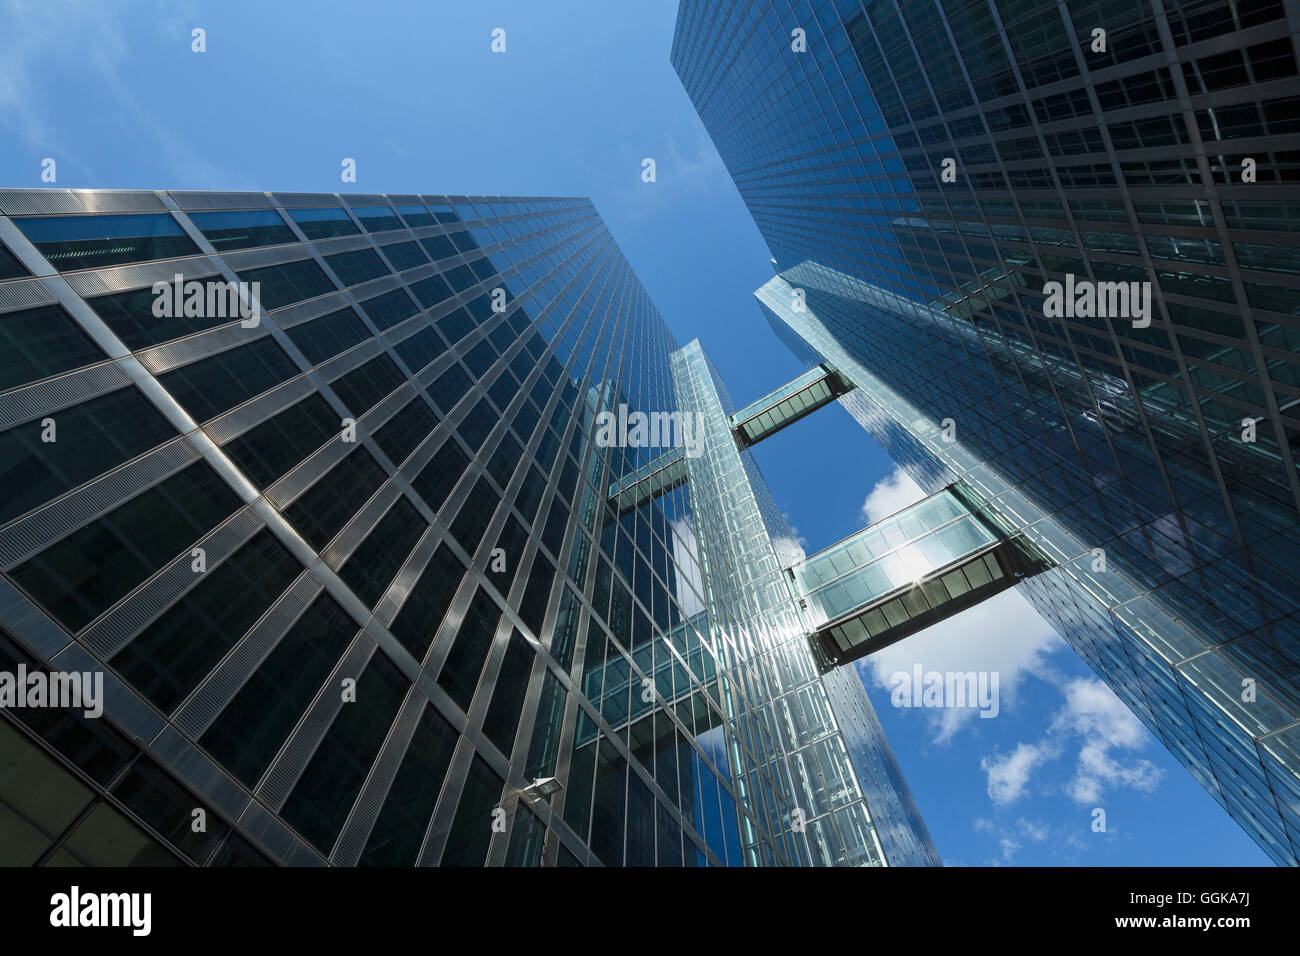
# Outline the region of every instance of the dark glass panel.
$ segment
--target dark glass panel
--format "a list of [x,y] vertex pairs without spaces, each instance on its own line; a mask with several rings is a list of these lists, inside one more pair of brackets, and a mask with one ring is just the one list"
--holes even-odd
[[418,661],[423,659],[458,589],[466,569],[445,542],[440,544],[390,627],[391,632]]
[[359,627],[337,602],[323,592],[313,601],[198,741],[250,789],[261,778],[341,657]]
[[284,516],[317,551],[322,550],[385,482],[388,476],[371,453],[363,447],[358,447],[335,465],[289,506],[283,509]]
[[271,337],[267,336],[253,342],[217,354],[158,376],[158,380],[197,421],[206,421],[297,375],[300,369]]
[[340,435],[341,420],[319,393],[314,393],[227,443],[223,449],[256,485],[267,488],[326,442]]
[[425,708],[358,864],[364,866],[409,866],[415,864],[459,735],[430,703]]
[[388,587],[429,525],[406,498],[402,496],[390,509],[340,569],[339,574],[368,607],[373,608]]
[[74,634],[106,610],[240,507],[241,500],[206,463],[198,461],[12,569],[8,575]]
[[297,241],[297,237],[275,210],[193,212],[188,214],[191,220],[218,251],[283,244]]
[[282,808],[280,815],[324,854],[329,854],[411,683],[382,652],[376,651],[356,684],[356,700],[345,702]]
[[318,239],[344,235],[358,234],[359,230],[345,210],[335,207],[327,208],[306,208],[289,210],[290,215],[308,239]]
[[[169,423],[137,390],[129,386],[0,433],[0,522],[4,522],[54,498],[96,476],[139,455],[176,435]],[[43,420],[53,421],[55,441],[42,441],[42,433],[50,434]]]
[[477,753],[472,760],[440,864],[445,867],[460,866],[483,866],[492,836],[492,811],[499,805],[503,782]]
[[0,392],[24,385],[67,371],[105,360],[106,356],[59,305],[51,305],[0,314]]
[[171,712],[303,570],[301,566],[268,530],[263,529],[227,560],[203,573],[203,579],[159,618],[113,657],[109,663],[161,710]]
[[16,218],[12,220],[53,266],[60,271],[99,268],[122,263],[137,262],[197,255],[199,250],[169,214],[105,214],[105,215]]

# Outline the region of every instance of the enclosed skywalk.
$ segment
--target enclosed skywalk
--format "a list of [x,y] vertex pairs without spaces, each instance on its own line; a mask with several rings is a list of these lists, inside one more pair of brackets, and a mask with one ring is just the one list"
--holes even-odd
[[861,658],[970,607],[1054,565],[1043,552],[1011,526],[969,486],[959,482],[807,558],[787,571],[813,644],[825,670]]
[[687,480],[687,473],[685,451],[681,448],[673,448],[613,483],[608,491],[609,501],[619,515],[627,513],[676,488]]
[[729,417],[729,425],[741,447],[749,447],[822,408],[853,389],[853,384],[830,363],[823,363],[752,403]]
[[[822,363],[728,417],[728,425],[740,448],[747,448],[820,409],[853,389],[854,385],[830,363]],[[659,455],[641,467],[611,484],[608,493],[609,502],[620,515],[640,507],[683,483],[687,476],[685,456],[682,448],[673,448]]]

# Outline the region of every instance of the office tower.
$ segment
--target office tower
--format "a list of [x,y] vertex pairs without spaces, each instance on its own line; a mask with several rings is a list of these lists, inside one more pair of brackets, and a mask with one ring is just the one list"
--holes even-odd
[[[440,196],[98,191],[0,190],[0,704],[4,817],[0,861],[10,864],[681,865],[937,863],[936,855],[860,686],[821,680],[792,615],[760,476],[726,433],[724,400],[697,344],[681,350],[587,200]],[[602,413],[701,414],[710,451],[600,440]],[[28,689],[100,674],[75,707],[40,706]],[[665,454],[695,480],[637,482]]]
[[1300,11],[1281,0],[1125,3],[949,0],[744,4],[714,0],[682,0],[671,60],[775,257],[778,273],[757,295],[777,334],[811,367],[828,362],[857,387],[840,400],[928,492],[962,478],[1059,565],[1022,585],[1032,603],[1274,861],[1295,865],[1300,847],[1300,653],[1296,456],[1300,422],[1300,284],[1297,35]]

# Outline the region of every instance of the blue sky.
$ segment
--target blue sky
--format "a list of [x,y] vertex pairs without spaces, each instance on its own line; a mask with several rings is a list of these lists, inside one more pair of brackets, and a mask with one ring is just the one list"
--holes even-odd
[[[699,337],[741,405],[802,371],[764,323],[751,293],[772,275],[768,252],[668,62],[677,2],[388,0],[382,3],[154,2],[84,3],[73,0],[0,0],[0,186],[39,187],[42,159],[53,158],[63,187],[284,190],[590,196],[679,340]],[[1267,865],[1265,856],[1014,592],[901,643],[859,669],[943,858],[954,865]],[[837,405],[764,443],[756,452],[774,495],[812,552],[915,497],[886,456]],[[890,704],[889,675],[917,661],[927,670],[999,670],[1002,708],[997,719],[981,719],[972,711],[896,709]],[[344,157],[357,160],[357,184],[339,182]],[[191,29],[206,30],[207,53],[191,52]],[[491,53],[491,30],[506,30],[506,53]],[[1095,806],[1107,810],[1107,833],[1090,829]],[[641,162],[656,160],[657,182],[641,182]]]

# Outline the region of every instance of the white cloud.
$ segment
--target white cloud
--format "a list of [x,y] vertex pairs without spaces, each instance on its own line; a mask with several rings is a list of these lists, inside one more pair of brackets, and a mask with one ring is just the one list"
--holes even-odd
[[999,842],[1002,852],[1002,857],[1001,862],[1005,862],[1010,863],[1014,855],[1020,848],[1020,843],[1010,836],[1005,835],[1000,838]]
[[1048,740],[1039,744],[1020,743],[1011,753],[1001,757],[986,757],[981,760],[981,767],[986,773],[988,794],[995,804],[1004,805],[1013,802],[1025,794],[1034,771],[1059,754]]
[[1042,822],[1019,818],[1012,825],[1003,827],[986,818],[976,819],[976,830],[996,836],[998,846],[1001,852],[999,856],[986,860],[986,865],[997,866],[1013,863],[1015,855],[1023,846],[1025,841],[1036,843],[1044,843],[1052,833],[1051,828]]
[[1046,840],[1050,832],[1047,825],[1038,821],[1034,821],[1021,818],[1017,820],[1017,825],[1024,836],[1035,842],[1042,842]]
[[891,515],[926,497],[925,492],[900,468],[896,468],[892,473],[879,481],[865,499],[861,508],[861,516],[869,523],[873,523]]
[[981,766],[986,773],[988,794],[996,805],[1007,805],[1027,794],[1032,774],[1046,762],[1062,754],[1073,743],[1079,747],[1073,776],[1060,787],[1071,800],[1084,805],[1096,805],[1107,791],[1126,788],[1149,793],[1156,789],[1166,773],[1151,761],[1125,752],[1143,749],[1151,739],[1140,722],[1102,681],[1092,678],[1078,678],[1064,683],[1065,704],[1054,716],[1043,739],[1037,743],[1021,743],[1007,756],[982,759]]
[[[1102,681],[1092,678],[1068,680],[1056,673],[1048,658],[1066,645],[1014,588],[880,651],[858,663],[863,680],[890,689],[892,675],[900,671],[911,674],[918,663],[925,672],[995,672],[999,675],[1000,713],[1007,713],[1026,674],[1037,676],[1058,687],[1066,699],[1038,743],[1021,743],[1009,755],[990,755],[982,761],[990,797],[997,806],[1012,803],[1027,794],[1034,772],[1075,745],[1079,746],[1073,776],[1058,787],[1075,802],[1094,805],[1108,789],[1126,788],[1151,793],[1158,785],[1164,774],[1153,762],[1132,755],[1151,739],[1140,722]],[[923,490],[898,467],[874,486],[862,505],[862,517],[870,523],[887,517],[925,497]],[[925,710],[931,723],[932,743],[944,744],[977,719],[978,709],[948,707]],[[1030,835],[1021,831],[1014,839]]]
[[1097,804],[1107,789],[1127,788],[1150,793],[1157,788],[1165,772],[1148,759],[1132,757],[1126,759],[1121,752],[1140,750],[1149,739],[1144,726],[1107,686],[1097,679],[1079,679],[1070,682],[1065,689],[1067,706],[1054,718],[1053,729],[1083,738],[1074,776],[1065,786],[1067,794],[1079,804]]
[[[911,673],[918,663],[924,672],[997,673],[1000,714],[1011,704],[1026,673],[1048,677],[1046,659],[1066,645],[1018,592],[1009,590],[890,646],[859,662],[860,675],[866,681],[888,689],[894,686],[891,677],[897,672]],[[869,524],[879,521],[927,497],[925,491],[899,467],[876,483],[862,504],[861,515]],[[979,711],[975,707],[925,709],[935,744],[947,744],[959,730],[977,718]]]
[[[635,146],[628,152],[629,160],[620,177],[620,187],[616,194],[626,216],[633,221],[642,221],[668,208],[671,204],[712,199],[734,188],[730,175],[711,141],[702,128],[695,132],[692,142],[683,150],[673,136],[667,136],[656,146]],[[644,158],[655,159],[655,181],[648,183],[641,179]]]
[[[1047,659],[1066,645],[1016,590],[1009,590],[879,651],[859,662],[863,678],[882,687],[892,687],[891,676],[900,671],[910,674],[918,663],[925,672],[991,672],[998,673],[999,715],[1007,713],[1026,674],[1048,678],[1050,670]],[[960,729],[979,719],[977,708],[946,707],[924,710],[930,722],[933,744],[947,744]]]

